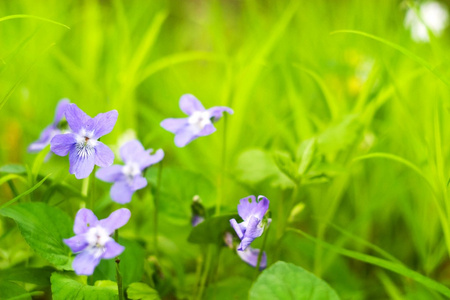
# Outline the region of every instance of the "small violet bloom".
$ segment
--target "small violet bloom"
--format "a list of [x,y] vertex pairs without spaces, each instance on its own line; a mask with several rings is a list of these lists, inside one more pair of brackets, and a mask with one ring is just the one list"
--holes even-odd
[[111,132],[117,120],[118,114],[116,110],[98,114],[94,119],[85,114],[76,104],[69,104],[65,112],[66,119],[72,132],[70,133],[56,135],[50,142],[52,152],[60,156],[65,156],[69,154],[70,169],[69,170],[70,174],[75,174],[76,179],[87,178],[93,170],[95,165],[102,167],[110,166],[114,160],[114,153],[104,144],[97,140],[102,136]]
[[[257,266],[258,257],[260,253],[260,249],[255,249],[251,247],[247,247],[244,251],[239,251],[237,248],[237,253],[242,260],[248,264],[253,267]],[[266,268],[267,264],[267,257],[265,252],[263,252],[261,256],[261,259],[259,269],[262,270]]]
[[264,216],[269,208],[269,200],[263,196],[259,196],[257,202],[255,196],[252,195],[247,197],[240,200],[240,204],[237,206],[239,215],[244,221],[238,224],[234,218],[230,220],[231,225],[234,229],[236,231],[237,235],[241,241],[240,245],[238,246],[238,250],[243,251],[251,244],[254,239],[261,236],[264,231],[265,226],[269,224],[271,220],[263,220]]
[[110,195],[113,201],[122,204],[130,202],[133,194],[136,190],[144,188],[147,184],[147,180],[142,176],[145,168],[157,163],[163,159],[164,153],[162,149],[157,150],[153,155],[150,154],[154,149],[145,150],[141,143],[137,140],[133,140],[124,144],[120,149],[120,155],[125,165],[114,165],[98,170],[96,174],[96,177],[104,181],[114,183],[110,191]]
[[98,265],[101,259],[111,259],[121,254],[125,248],[114,240],[111,236],[115,230],[125,225],[129,220],[131,213],[128,209],[124,208],[114,211],[107,219],[98,220],[92,211],[83,207],[78,212],[75,218],[74,229],[75,236],[71,238],[63,240],[65,244],[69,246],[73,252],[78,254],[73,261],[72,266],[77,275],[92,275],[96,266]]
[[175,134],[175,145],[179,147],[183,147],[196,138],[202,136],[210,135],[217,130],[212,123],[217,121],[223,116],[223,112],[228,112],[229,114],[233,114],[233,109],[226,107],[214,107],[207,109],[205,109],[199,100],[194,95],[186,94],[181,96],[179,105],[182,111],[190,117],[184,118],[172,118],[166,119],[161,122],[161,126],[165,129]]
[[65,131],[71,131],[61,127],[61,120],[63,119],[64,115],[66,109],[70,103],[68,99],[63,99],[58,102],[53,123],[47,126],[42,132],[38,140],[34,142],[28,147],[28,151],[33,153],[34,152],[38,152],[44,149],[50,142],[55,135],[65,133]]

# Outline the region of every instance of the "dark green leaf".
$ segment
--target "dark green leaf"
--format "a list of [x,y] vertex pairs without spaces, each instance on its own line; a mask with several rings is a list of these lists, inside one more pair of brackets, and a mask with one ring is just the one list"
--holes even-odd
[[187,240],[192,243],[215,243],[223,244],[223,239],[224,233],[227,231],[234,232],[230,224],[230,219],[238,218],[238,214],[230,214],[228,215],[223,215],[207,219],[201,223],[196,226],[192,228],[191,232]]
[[160,298],[157,291],[146,284],[145,283],[135,282],[137,283],[132,283],[127,290],[127,295],[129,299],[138,300],[159,300]]
[[287,299],[310,300],[338,300],[339,298],[335,291],[326,283],[311,273],[298,266],[288,263],[282,261],[278,261],[262,273],[252,287],[250,291],[250,300],[258,300]]
[[[133,282],[140,281],[142,278],[144,270],[145,251],[137,242],[119,238],[119,244],[123,245],[125,248],[124,252],[119,256],[120,260],[120,269],[122,274],[124,287]],[[95,270],[92,278],[96,281],[99,280],[106,279],[114,281],[116,280],[116,264],[114,259],[108,260],[102,260]]]
[[31,296],[29,294],[24,288],[17,284],[9,281],[2,281],[4,280],[0,281],[0,299],[5,300],[11,299],[12,300],[20,300],[26,300],[30,299],[31,300]]
[[60,273],[54,272],[51,277],[52,295],[54,300],[95,300],[114,299],[118,299],[117,283],[108,281],[96,282],[95,286],[90,286],[86,285],[86,277],[81,277],[77,276],[73,273]]
[[73,222],[67,214],[56,207],[52,207],[43,203],[23,203],[5,208],[0,210],[0,215],[14,219],[18,226],[23,236],[32,249],[37,253],[59,268],[67,269],[71,269],[70,262],[70,250],[63,242],[63,238],[68,238],[74,235],[72,231]]
[[50,267],[36,268],[28,268],[21,267],[17,268],[4,269],[0,271],[0,280],[2,281],[6,280],[15,281],[34,284],[38,286],[50,286],[50,279],[51,273],[56,270]]

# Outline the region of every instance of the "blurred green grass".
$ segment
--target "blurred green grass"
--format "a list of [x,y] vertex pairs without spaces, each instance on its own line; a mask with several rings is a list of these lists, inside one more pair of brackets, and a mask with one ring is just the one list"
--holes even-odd
[[[287,206],[282,202],[292,196],[292,189],[274,187],[266,181],[247,185],[237,180],[238,158],[246,150],[257,148],[272,153],[280,149],[295,158],[298,147],[303,141],[327,132],[329,144],[323,143],[322,156],[344,170],[329,182],[299,187],[296,199],[306,204],[295,225],[319,238],[356,251],[372,254],[372,250],[345,237],[343,233],[328,227],[330,222],[383,249],[410,268],[446,284],[450,284],[449,254],[444,235],[450,216],[447,182],[449,178],[449,87],[422,65],[389,46],[364,36],[348,33],[329,34],[337,30],[356,30],[376,36],[401,46],[429,64],[445,81],[448,77],[449,53],[449,31],[441,38],[432,38],[430,44],[415,43],[403,25],[406,4],[399,1],[188,1],[50,1],[20,1],[0,1],[1,16],[24,14],[47,18],[66,25],[71,29],[35,19],[13,19],[0,22],[0,103],[6,101],[0,112],[0,164],[15,163],[32,165],[36,155],[26,154],[26,148],[52,119],[56,102],[65,96],[91,115],[113,109],[119,110],[119,119],[113,132],[103,138],[105,143],[115,145],[118,137],[129,128],[134,129],[146,148],[163,148],[166,154],[164,165],[180,167],[203,174],[215,184],[220,182],[223,133],[227,139],[225,188],[220,189],[223,204],[232,210],[239,199],[252,193],[263,194],[271,200],[274,230],[270,233],[269,251],[281,259],[302,265],[328,280],[344,299],[382,299],[396,295],[410,299],[441,298],[404,277],[360,262],[344,259],[288,232],[279,244],[275,241],[283,235],[276,230],[286,225]],[[218,123],[216,134],[196,140],[185,148],[177,149],[173,143],[173,136],[158,125],[166,117],[183,117],[178,107],[178,98],[185,93],[195,94],[206,107],[225,105],[234,108],[235,114]],[[416,165],[431,184],[434,194],[424,180],[405,165],[388,159],[375,158],[353,162],[353,158],[373,152],[391,153]],[[58,172],[67,161],[54,156],[41,172]],[[350,116],[357,118],[357,129],[338,126]],[[7,185],[2,185],[0,199],[5,202],[13,197]],[[77,187],[81,185],[71,176],[65,175],[64,182]],[[167,225],[165,239],[174,229]],[[106,193],[108,186],[99,184]]]

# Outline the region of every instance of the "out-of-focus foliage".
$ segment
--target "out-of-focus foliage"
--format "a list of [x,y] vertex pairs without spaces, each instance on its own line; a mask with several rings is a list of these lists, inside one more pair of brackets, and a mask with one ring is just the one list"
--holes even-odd
[[[257,299],[270,276],[296,278],[288,286],[301,291],[328,286],[342,299],[443,299],[450,296],[450,200],[448,186],[450,174],[450,117],[449,28],[425,31],[429,42],[415,41],[404,22],[408,10],[419,12],[422,2],[402,1],[319,0],[315,1],[164,1],[112,0],[94,1],[0,1],[0,259],[0,299],[55,299],[69,299],[74,292],[90,297],[117,298],[114,260],[102,261],[92,277],[75,276],[70,270],[71,252],[60,239],[72,237],[73,218],[80,207],[90,207],[101,220],[120,206],[109,199],[110,184],[93,179],[79,181],[69,174],[67,157],[47,156],[48,147],[38,154],[27,154],[27,147],[53,119],[56,102],[67,97],[91,116],[116,108],[120,115],[114,130],[101,141],[116,150],[132,129],[145,148],[164,149],[165,155],[162,165],[152,166],[145,175],[150,185],[134,194],[127,207],[133,213],[129,223],[120,230],[121,243],[126,247],[120,262],[127,299]],[[237,213],[236,206],[247,195],[265,195],[270,201],[271,225],[264,235],[253,242],[252,247],[266,250],[269,268],[261,274],[238,257],[235,248],[226,247],[227,217]],[[184,117],[177,106],[181,94],[193,93],[206,107],[229,106],[235,111],[215,124],[217,131],[182,148],[175,147],[172,134],[158,126],[162,119]],[[192,228],[191,204],[195,197],[204,207],[206,222]],[[271,272],[285,265],[280,276]],[[442,7],[448,11],[450,4],[442,0]],[[301,277],[314,278],[306,285]],[[268,280],[277,289],[281,287],[276,281]]]

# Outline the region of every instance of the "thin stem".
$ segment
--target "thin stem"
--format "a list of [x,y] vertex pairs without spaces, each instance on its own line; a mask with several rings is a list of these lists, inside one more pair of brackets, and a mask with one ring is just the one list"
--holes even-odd
[[211,266],[212,254],[213,247],[212,245],[208,245],[208,246],[205,269],[204,269],[200,282],[200,288],[197,297],[198,300],[202,299],[203,293],[206,283],[209,272],[210,266]]
[[[116,266],[116,278],[118,289],[119,300],[123,300],[124,298],[123,290],[122,275],[121,275],[119,263],[120,263],[120,259],[118,256],[115,258]],[[119,232],[116,228],[114,238],[117,243],[119,239]]]
[[161,181],[163,168],[163,164],[162,160],[159,164],[159,168],[158,172],[157,183],[155,194],[153,198],[154,202],[154,217],[153,215],[154,223],[154,233],[153,235],[154,239],[153,244],[154,242],[154,250],[156,255],[158,252],[158,206],[160,195],[160,191]]
[[260,251],[260,252],[258,255],[257,263],[256,267],[255,276],[255,281],[258,276],[260,272],[260,266],[263,252],[265,248],[268,234],[270,226],[269,226],[266,231],[263,240],[262,245]]
[[222,202],[224,188],[223,187],[224,177],[226,162],[226,149],[227,141],[226,136],[227,130],[227,120],[226,115],[223,117],[224,123],[222,142],[222,151],[221,164],[220,171],[218,179],[218,194],[216,200],[216,205],[215,214],[217,217],[220,213],[221,202]]
[[82,181],[81,193],[83,197],[87,197],[88,195],[90,178],[88,176],[86,179],[85,177]]
[[13,180],[9,180],[8,183],[9,186],[13,194],[14,198],[18,196],[19,194],[13,182],[11,181]]
[[90,209],[92,210],[94,209],[95,195],[95,182],[96,184],[95,176],[96,166],[94,166],[94,168],[92,172],[89,177],[90,183],[90,194],[89,201]]

